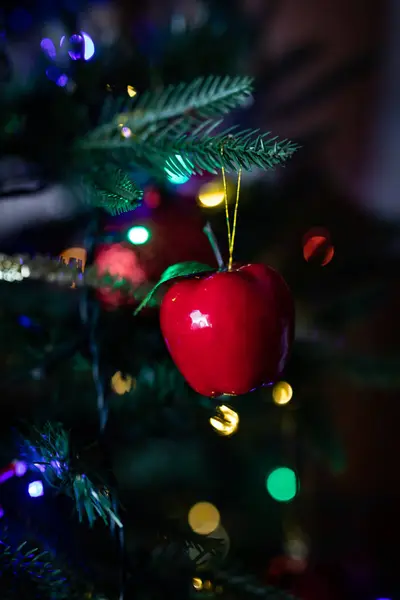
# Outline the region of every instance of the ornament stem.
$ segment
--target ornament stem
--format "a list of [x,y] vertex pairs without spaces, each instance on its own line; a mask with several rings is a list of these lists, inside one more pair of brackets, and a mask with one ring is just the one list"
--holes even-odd
[[224,268],[224,262],[214,233],[211,226],[210,222],[207,222],[203,230],[208,239],[211,246],[217,262],[219,268],[222,269]]

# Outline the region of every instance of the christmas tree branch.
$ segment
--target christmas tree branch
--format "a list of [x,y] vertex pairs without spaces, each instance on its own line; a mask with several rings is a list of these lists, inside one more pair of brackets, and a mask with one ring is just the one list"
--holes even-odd
[[106,163],[103,166],[94,168],[82,177],[78,187],[78,192],[81,198],[85,203],[98,208],[103,208],[112,215],[114,215],[136,209],[141,204],[143,197],[143,191],[138,187],[127,173]]
[[216,173],[223,167],[228,171],[249,170],[255,168],[271,169],[282,164],[293,155],[299,146],[288,140],[279,140],[267,133],[258,135],[257,130],[238,131],[235,127],[221,132],[214,136],[209,135],[221,122],[209,121],[188,132],[182,122],[153,133],[128,137],[123,137],[117,128],[107,136],[99,138],[90,134],[78,143],[78,150],[100,153],[109,152],[122,169],[128,170],[132,165],[141,166],[145,163],[159,171],[164,169],[166,165],[177,175],[190,175],[195,172],[200,173],[204,171]]
[[197,119],[208,119],[218,117],[229,112],[244,103],[251,96],[252,88],[252,79],[248,77],[228,77],[211,76],[198,78],[188,84],[184,83],[174,86],[172,85],[158,91],[148,91],[139,97],[129,101],[112,100],[108,101],[103,111],[102,124],[100,128],[102,135],[106,134],[107,128],[113,129],[116,125],[122,124],[130,128],[133,133],[140,132],[149,128],[153,131],[166,122],[185,117],[189,117]]

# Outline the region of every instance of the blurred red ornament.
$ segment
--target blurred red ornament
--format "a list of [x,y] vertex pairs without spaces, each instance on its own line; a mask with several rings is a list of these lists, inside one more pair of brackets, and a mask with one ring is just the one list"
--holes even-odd
[[[135,287],[144,283],[147,279],[146,274],[140,264],[134,249],[130,244],[126,243],[117,244],[113,244],[100,246],[96,253],[95,264],[99,275],[104,275],[109,274],[128,281]],[[104,287],[97,290],[98,296],[104,307],[112,309],[122,305],[135,304],[135,297],[124,292]]]
[[146,279],[150,282],[155,283],[159,280],[162,273],[170,266],[177,263],[186,261],[201,262],[217,268],[216,260],[207,238],[203,231],[204,223],[196,205],[191,206],[167,204],[162,203],[159,207],[153,210],[141,218],[135,212],[129,219],[129,213],[113,219],[108,231],[119,232],[120,236],[125,236],[130,228],[134,226],[142,226],[150,232],[150,238],[146,243],[136,246],[129,244],[129,246],[138,258],[140,266],[146,274]]

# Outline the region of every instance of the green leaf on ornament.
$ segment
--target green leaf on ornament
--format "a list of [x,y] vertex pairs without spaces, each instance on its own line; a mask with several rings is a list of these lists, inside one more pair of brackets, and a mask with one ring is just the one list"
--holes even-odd
[[155,293],[161,285],[171,280],[181,277],[185,277],[209,271],[214,271],[213,267],[197,262],[185,262],[181,263],[178,263],[167,268],[163,273],[159,281],[147,295],[134,312],[135,317],[151,300]]

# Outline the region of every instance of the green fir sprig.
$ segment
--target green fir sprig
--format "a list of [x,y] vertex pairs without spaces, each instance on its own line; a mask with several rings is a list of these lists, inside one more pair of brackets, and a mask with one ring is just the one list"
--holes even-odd
[[156,91],[149,90],[129,100],[108,98],[104,107],[102,116],[103,134],[106,134],[107,128],[118,126],[122,121],[124,126],[129,127],[134,134],[149,129],[154,130],[168,122],[185,117],[204,120],[221,116],[244,104],[251,95],[253,84],[252,78],[243,76],[229,77],[209,76],[197,78],[190,83],[181,83],[177,85],[171,85]]
[[106,163],[101,168],[97,167],[82,178],[81,183],[84,201],[94,207],[103,208],[112,215],[115,215],[137,209],[141,205],[143,197],[143,192],[134,182],[127,172]]

